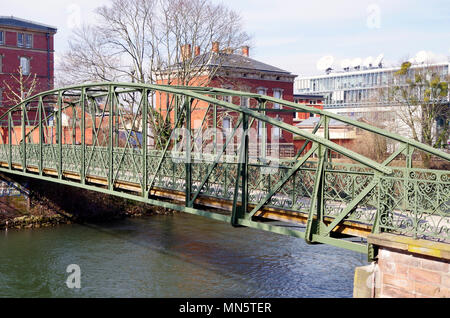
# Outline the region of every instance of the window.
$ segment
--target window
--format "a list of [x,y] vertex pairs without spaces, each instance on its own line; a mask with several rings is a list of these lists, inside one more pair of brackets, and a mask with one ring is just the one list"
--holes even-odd
[[4,56],[0,55],[0,73],[4,72],[3,71],[3,57]]
[[223,133],[225,137],[230,134],[231,130],[231,119],[229,117],[225,117],[224,119],[223,117],[223,124],[222,122],[223,129]]
[[241,97],[241,106],[247,108],[249,107],[249,98],[247,97]]
[[259,120],[258,123],[258,136],[261,137],[262,137],[263,133],[262,135],[263,131],[263,122]]
[[22,33],[18,33],[18,35],[17,46],[22,47],[24,46],[24,34]]
[[232,101],[232,100],[231,96],[223,96],[223,101],[231,103]]
[[0,31],[0,45],[4,44],[5,42],[5,35],[4,31]]
[[28,48],[32,48],[33,44],[32,41],[33,43],[33,35],[31,34],[26,34],[25,37],[25,47]]
[[258,88],[257,90],[257,94],[264,95],[266,95],[267,89],[265,88]]
[[272,138],[278,138],[280,137],[280,133],[281,131],[279,127],[273,126],[272,129]]
[[30,73],[30,59],[26,57],[21,57],[20,60],[20,66],[22,70],[22,74],[25,75],[29,75]]
[[[275,138],[280,138],[282,133],[281,130],[281,128],[274,126],[272,126],[272,140],[275,136]],[[276,119],[276,120],[281,121],[282,121],[282,120],[278,115]]]
[[[282,99],[282,90],[278,89],[274,89],[274,94],[273,92],[274,98],[281,99]],[[279,109],[281,108],[280,104],[276,103],[274,103],[273,108],[275,109]]]

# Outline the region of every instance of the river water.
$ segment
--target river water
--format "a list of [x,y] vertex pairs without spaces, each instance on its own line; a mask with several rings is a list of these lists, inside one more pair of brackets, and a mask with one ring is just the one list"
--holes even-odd
[[[177,214],[172,216],[154,216],[136,219],[128,219],[99,224],[75,225],[65,225],[53,228],[0,232],[0,297],[178,297],[183,298],[208,297],[352,297],[354,267],[367,264],[365,255],[325,245],[307,245],[304,240],[246,228],[233,228],[227,224],[192,215]],[[65,282],[71,274],[65,271],[70,264],[78,265],[81,272],[81,289],[69,289]]]

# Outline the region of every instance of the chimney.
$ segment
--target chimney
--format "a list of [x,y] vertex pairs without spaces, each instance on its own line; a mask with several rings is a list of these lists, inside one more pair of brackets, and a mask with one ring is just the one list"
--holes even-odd
[[213,42],[212,45],[212,52],[217,53],[219,53],[219,42]]
[[195,46],[194,53],[195,56],[199,56],[201,52],[200,50],[200,46]]
[[191,56],[191,46],[190,44],[186,44],[181,47],[181,57],[183,61],[190,58]]
[[242,55],[246,57],[249,57],[249,46],[243,46],[242,49]]

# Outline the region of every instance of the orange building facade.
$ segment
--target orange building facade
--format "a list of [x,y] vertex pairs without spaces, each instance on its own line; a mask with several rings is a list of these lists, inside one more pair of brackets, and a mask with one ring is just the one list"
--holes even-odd
[[[192,52],[189,44],[183,47],[184,54],[193,58],[201,58],[207,54],[212,56],[211,68],[215,68],[214,76],[205,75],[199,76],[189,81],[189,86],[205,86],[266,95],[292,102],[294,101],[293,87],[296,76],[289,72],[253,59],[249,57],[249,48],[245,47],[237,54],[228,50],[220,50],[219,43],[215,42],[212,47],[212,51],[202,55],[198,47]],[[294,152],[293,134],[267,124],[265,128],[265,133],[261,134],[262,123],[255,122],[251,128],[257,132],[258,138],[264,137],[269,147],[275,141],[278,145],[281,156],[292,156]],[[238,114],[218,107],[217,112],[217,128],[231,129],[235,127],[238,120]],[[192,127],[198,129],[205,117],[209,104],[201,101],[195,101],[192,107],[191,115]],[[268,103],[264,106],[275,111],[268,111],[267,115],[290,125],[294,124],[294,117],[292,113],[282,111],[283,105]],[[218,98],[242,107],[256,107],[256,100],[243,97],[229,96],[216,96]],[[158,108],[164,113],[165,105],[172,97],[168,95],[164,97],[156,96]],[[177,78],[169,80],[162,77],[158,84],[180,85]],[[220,58],[220,63],[215,61],[214,57]]]

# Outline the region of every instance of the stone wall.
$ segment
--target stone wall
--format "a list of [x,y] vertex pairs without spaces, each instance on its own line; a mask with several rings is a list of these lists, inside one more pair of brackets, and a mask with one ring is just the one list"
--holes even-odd
[[450,265],[448,260],[438,259],[419,254],[388,248],[381,248],[378,255],[378,263],[380,276],[380,289],[377,297],[399,297],[403,298],[418,297],[441,297],[450,298],[450,280],[449,267]]
[[369,236],[368,241],[378,249],[377,261],[371,265],[357,268],[355,272],[354,291],[354,297],[361,298],[430,298],[450,298],[450,244],[416,239],[384,233]]

